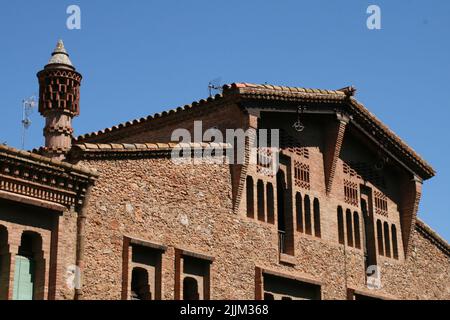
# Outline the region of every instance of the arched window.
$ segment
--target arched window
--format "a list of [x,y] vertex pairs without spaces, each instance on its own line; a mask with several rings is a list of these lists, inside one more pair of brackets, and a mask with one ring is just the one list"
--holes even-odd
[[320,207],[320,203],[318,199],[316,198],[315,198],[313,203],[314,215],[314,226],[315,236],[320,238],[321,236],[321,224]]
[[382,224],[380,220],[377,220],[377,233],[378,251],[379,255],[384,256],[384,250],[383,239],[383,235]]
[[347,208],[346,214],[346,218],[347,236],[347,242],[348,246],[353,247],[354,244],[353,239],[353,233],[352,218],[352,214],[350,210],[348,209]]
[[9,279],[10,269],[10,257],[8,243],[8,232],[6,227],[0,225],[0,300],[7,300],[8,296]]
[[392,236],[392,242],[393,256],[396,260],[397,259],[399,258],[398,253],[398,248],[397,233],[396,226],[394,225],[391,226]]
[[254,218],[254,186],[253,179],[251,176],[247,176],[246,183],[246,188],[247,208],[247,216],[251,218]]
[[44,299],[45,275],[45,261],[43,257],[42,244],[42,237],[37,233],[25,231],[22,235],[21,240],[21,244],[19,248],[18,253],[15,257],[14,275],[13,300],[40,300]]
[[312,235],[312,231],[311,212],[311,206],[310,199],[308,195],[305,195],[304,199],[304,203],[305,221],[305,233],[309,235]]
[[337,210],[337,214],[338,230],[338,239],[340,244],[345,244],[345,240],[344,223],[343,214],[343,210],[341,206],[339,206]]
[[384,231],[385,249],[385,253],[387,257],[391,257],[390,237],[390,233],[389,226],[387,222],[384,222]]
[[258,220],[265,222],[265,213],[264,206],[265,202],[264,195],[264,184],[262,180],[258,180],[257,185],[257,204],[258,216]]
[[186,300],[199,300],[199,298],[198,285],[197,280],[191,277],[185,277],[183,281],[183,299]]
[[272,183],[268,183],[266,187],[267,208],[267,222],[273,224],[275,223],[274,210],[274,191]]
[[302,232],[302,234],[304,230],[303,221],[303,203],[301,194],[298,191],[296,194],[296,205],[297,231]]
[[149,278],[147,270],[139,267],[135,267],[132,271],[131,290],[131,300],[151,300],[152,298],[149,282]]
[[361,236],[360,225],[359,212],[354,212],[353,220],[354,224],[355,243],[355,247],[359,249],[361,248],[361,239],[360,234]]

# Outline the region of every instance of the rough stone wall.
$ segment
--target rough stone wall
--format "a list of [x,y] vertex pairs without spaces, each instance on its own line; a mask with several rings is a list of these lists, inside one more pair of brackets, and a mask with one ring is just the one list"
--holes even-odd
[[[450,258],[417,232],[413,232],[413,251],[406,261],[380,258],[383,289],[375,291],[365,289],[363,250],[345,247],[337,242],[336,209],[341,200],[326,199],[319,193],[322,217],[322,239],[295,232],[295,266],[280,264],[278,249],[278,235],[277,226],[246,217],[244,208],[237,215],[233,213],[230,166],[224,165],[192,165],[176,166],[168,159],[115,159],[114,161],[98,160],[81,161],[83,165],[98,169],[100,177],[93,190],[88,206],[86,233],[84,287],[84,299],[120,299],[122,288],[122,253],[124,235],[169,247],[163,256],[162,299],[173,299],[175,279],[174,268],[175,248],[215,257],[211,267],[211,299],[255,299],[255,267],[322,283],[322,299],[347,299],[346,287],[385,297],[407,299],[450,299],[449,279],[450,269]],[[325,187],[322,177],[317,183],[325,193]],[[245,191],[240,203],[245,206]]]

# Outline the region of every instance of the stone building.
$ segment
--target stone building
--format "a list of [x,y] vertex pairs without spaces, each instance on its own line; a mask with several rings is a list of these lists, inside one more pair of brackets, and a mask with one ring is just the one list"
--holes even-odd
[[[239,83],[224,86],[222,94],[165,112],[74,138],[71,120],[81,112],[79,104],[81,77],[72,64],[63,45],[60,41],[49,62],[38,75],[40,89],[39,110],[46,120],[45,147],[29,152],[0,145],[0,299],[450,299],[450,245],[417,217],[423,182],[436,174],[432,167],[355,99],[355,90],[349,87],[338,90],[323,90]],[[172,156],[178,145],[171,139],[173,130],[183,128],[194,135],[195,121],[202,121],[203,129],[214,128],[225,134],[230,129],[242,129],[248,133],[243,145],[246,152],[240,164],[229,160],[227,151],[237,151],[238,141],[220,143],[213,139],[183,144],[191,149],[182,154],[193,160],[209,152],[215,161],[175,163]],[[279,129],[279,149],[258,147],[256,163],[251,160],[250,151],[259,134],[260,129]],[[274,163],[274,152],[279,156],[279,166]]]

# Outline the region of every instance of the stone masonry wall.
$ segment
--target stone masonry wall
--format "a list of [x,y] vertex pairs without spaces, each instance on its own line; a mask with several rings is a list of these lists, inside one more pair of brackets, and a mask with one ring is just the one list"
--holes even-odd
[[[174,263],[175,247],[216,258],[211,266],[211,299],[255,299],[255,267],[321,283],[323,299],[346,299],[347,292],[346,287],[390,298],[413,299],[450,299],[450,258],[417,232],[413,231],[413,247],[411,255],[405,260],[397,260],[380,258],[383,288],[374,292],[364,288],[364,263],[362,250],[344,247],[333,236],[325,236],[321,239],[295,232],[295,266],[279,264],[277,226],[248,218],[242,209],[237,216],[233,211],[230,167],[226,165],[192,165],[176,166],[168,159],[153,159],[82,160],[81,164],[98,169],[100,177],[93,190],[88,206],[86,233],[84,292],[84,299],[120,299],[122,287],[122,253],[124,236],[167,246],[162,263],[162,299],[174,299]],[[339,201],[321,199],[322,235],[336,234],[336,207]],[[240,201],[245,205],[245,196]]]

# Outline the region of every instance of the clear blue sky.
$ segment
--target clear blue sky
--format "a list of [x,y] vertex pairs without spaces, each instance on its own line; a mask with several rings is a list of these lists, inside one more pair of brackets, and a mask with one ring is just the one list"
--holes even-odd
[[[439,174],[425,183],[420,216],[446,239],[450,239],[450,168],[449,164],[450,72],[450,2],[445,0],[373,1],[354,0],[288,1],[199,0],[183,1],[103,1],[99,0],[79,1],[16,1],[0,1],[0,141],[16,147],[21,146],[21,99],[39,91],[35,73],[45,65],[58,38],[63,38],[73,62],[84,77],[81,95],[81,116],[74,121],[76,135],[89,132],[188,103],[206,96],[208,81],[221,76],[223,82],[250,82],[336,89],[351,84],[357,86],[357,98],[434,166]],[[32,118],[34,122],[28,133],[26,149],[42,145],[43,121],[36,111]],[[80,5],[82,13],[82,29],[69,31],[66,27],[66,8],[71,4]],[[366,26],[366,9],[371,4],[379,5],[382,11],[382,30],[368,30]]]

